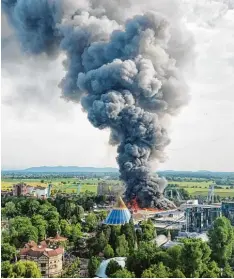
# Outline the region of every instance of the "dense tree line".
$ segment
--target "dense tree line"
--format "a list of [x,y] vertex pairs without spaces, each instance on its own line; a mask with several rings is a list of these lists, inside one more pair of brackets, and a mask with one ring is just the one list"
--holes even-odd
[[36,263],[32,261],[19,261],[16,263],[11,263],[8,261],[4,261],[1,265],[1,274],[3,278],[41,278],[41,274],[39,269]]
[[94,274],[98,267],[98,258],[99,252],[104,251],[105,258],[111,258],[115,256],[122,256],[127,257],[125,269],[119,266],[117,262],[111,259],[107,267],[106,274],[112,278],[130,278],[128,277],[154,278],[233,278],[234,274],[234,230],[229,221],[224,216],[216,219],[213,226],[209,231],[209,243],[204,242],[200,239],[183,239],[180,244],[167,249],[163,249],[157,246],[154,240],[156,233],[150,221],[145,221],[140,225],[140,229],[135,232],[132,222],[121,227],[116,226],[110,227],[104,227],[93,244],[93,249],[90,253],[94,256],[96,263],[96,268],[94,265],[90,276]]
[[[90,258],[88,269],[90,277],[94,277],[103,258],[108,259],[115,257],[126,257],[126,265],[124,269],[111,259],[106,272],[112,278],[128,278],[132,277],[167,278],[219,278],[223,277],[234,278],[234,231],[229,220],[224,217],[217,218],[208,233],[210,242],[206,243],[198,239],[182,239],[180,245],[171,247],[166,250],[157,246],[155,240],[157,233],[151,220],[142,221],[136,228],[132,220],[127,224],[120,226],[111,226],[102,224],[102,220],[106,217],[107,213],[102,211],[96,212],[92,210],[93,204],[97,202],[97,197],[90,193],[71,198],[59,196],[54,199],[43,200],[9,197],[2,199],[2,217],[9,220],[9,228],[2,232],[2,277],[29,277],[33,278],[40,277],[40,273],[34,263],[17,261],[17,251],[27,242],[31,240],[38,242],[46,237],[55,236],[57,232],[68,238],[68,248],[75,252],[86,249],[86,258]],[[65,267],[65,277],[78,277],[78,273],[80,262],[78,258]],[[93,237],[88,238],[83,246],[83,242],[85,233],[93,233]],[[105,202],[105,198],[98,197],[101,201]]]
[[[58,197],[54,200],[50,199],[46,200],[40,200],[21,197],[7,197],[2,199],[2,207],[1,211],[2,215],[2,219],[8,220],[8,229],[2,231],[1,246],[2,261],[5,262],[5,269],[10,266],[14,275],[15,270],[19,266],[14,267],[14,262],[19,259],[17,251],[26,243],[33,240],[37,243],[43,240],[47,237],[53,237],[58,233],[68,238],[69,247],[75,251],[81,248],[83,234],[87,232],[94,232],[99,224],[106,216],[106,212],[100,211],[95,214],[93,211],[88,212],[96,201],[94,194],[86,193],[72,199],[65,197]],[[71,269],[75,269],[75,265],[68,270],[68,275],[71,274]],[[11,271],[7,274],[11,274]]]

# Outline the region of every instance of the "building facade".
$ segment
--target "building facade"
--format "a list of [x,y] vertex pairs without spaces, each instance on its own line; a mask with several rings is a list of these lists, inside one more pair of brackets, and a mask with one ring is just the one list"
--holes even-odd
[[47,198],[48,196],[48,188],[38,186],[34,188],[35,194],[36,197],[41,198]]
[[24,196],[28,194],[28,189],[26,188],[28,188],[26,184],[24,183],[21,183],[13,185],[13,191],[12,189],[13,195],[14,196]]
[[41,272],[42,277],[61,277],[63,272],[63,260],[64,250],[61,246],[55,249],[50,248],[45,241],[42,241],[38,246],[34,241],[30,241],[32,242],[27,243],[24,248],[20,250],[20,259],[23,260],[28,260],[36,262]]

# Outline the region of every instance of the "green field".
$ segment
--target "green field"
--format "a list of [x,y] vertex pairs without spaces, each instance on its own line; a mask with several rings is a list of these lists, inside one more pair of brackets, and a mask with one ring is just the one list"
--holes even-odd
[[[51,180],[45,180],[41,183],[42,179],[3,179],[1,182],[1,190],[5,191],[6,190],[11,190],[13,185],[22,182],[26,183],[27,185],[34,186],[40,186],[45,187],[50,183],[53,185],[51,189],[56,191],[61,190],[62,192],[71,193],[76,193],[78,188],[77,184],[79,183],[81,185],[80,190],[80,192],[83,192],[88,191],[96,193],[97,191],[97,186],[101,179],[89,179],[79,180],[75,178],[54,178]],[[113,180],[107,181],[112,185],[120,182]]]
[[[209,186],[214,182],[210,181],[198,181],[200,182],[194,181],[169,181],[170,184],[176,184],[180,187],[185,189],[185,190],[189,192],[190,195],[195,196],[207,196],[208,194],[208,190]],[[234,197],[234,189],[226,189],[231,187],[229,186],[231,185],[221,185],[222,189],[215,189],[215,195],[218,195],[222,197]]]
[[[76,178],[53,178],[50,180],[44,179],[43,183],[41,179],[6,179],[6,178],[1,181],[1,190],[12,190],[12,185],[20,182],[24,182],[29,185],[34,186],[41,186],[46,187],[50,183],[53,185],[52,190],[56,191],[60,190],[67,193],[77,193],[77,183],[81,183],[80,192],[90,191],[96,193],[97,191],[97,186],[101,179],[89,179],[79,180]],[[202,196],[207,196],[209,187],[212,183],[212,181],[169,181],[169,184],[176,184],[180,187],[188,191],[190,195],[195,196],[201,195]],[[215,189],[215,195],[218,195],[222,197],[234,197],[234,189],[226,189],[227,187],[230,188],[230,185],[223,185],[221,189]],[[120,182],[113,180],[109,180],[108,183],[112,185]]]

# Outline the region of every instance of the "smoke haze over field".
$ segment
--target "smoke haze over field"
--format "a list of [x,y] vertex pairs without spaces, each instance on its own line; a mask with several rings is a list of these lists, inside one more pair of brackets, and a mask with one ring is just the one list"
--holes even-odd
[[[110,143],[120,145],[117,158],[123,178],[130,185],[139,185],[139,189],[129,187],[131,194],[137,193],[146,186],[150,188],[142,196],[152,192],[152,196],[163,189],[163,181],[151,176],[149,169],[152,162],[165,160],[164,149],[169,142],[166,130],[168,131],[168,115],[174,115],[180,106],[187,103],[187,88],[177,69],[184,72],[191,89],[192,103],[169,128],[173,140],[167,152],[170,156],[177,153],[173,165],[166,167],[175,168],[183,162],[185,168],[209,169],[198,164],[207,161],[209,156],[214,156],[212,140],[226,138],[227,144],[223,145],[223,152],[228,149],[228,143],[233,137],[228,119],[233,119],[233,94],[229,94],[233,85],[231,77],[233,73],[233,42],[230,33],[233,29],[232,20],[232,1],[202,1],[183,1],[182,7],[175,1],[157,1],[157,7],[154,0],[144,5],[142,1],[134,1],[134,5],[129,1],[114,6],[112,1],[94,1],[88,6],[86,2],[73,6],[76,1],[66,1],[66,6],[62,8],[64,15],[55,19],[60,22],[55,39],[47,44],[39,43],[49,55],[41,54],[30,56],[20,51],[19,42],[13,32],[3,46],[3,76],[4,86],[11,87],[3,96],[6,111],[12,106],[22,114],[26,114],[25,109],[30,112],[36,110],[35,114],[41,111],[49,112],[62,120],[59,130],[64,129],[69,136],[86,116],[79,113],[79,119],[68,124],[69,114],[76,115],[76,106],[59,98],[58,83],[62,88],[65,100],[80,101],[83,92],[89,92],[82,100],[82,105],[88,113],[89,120],[98,128],[110,127],[112,129]],[[127,19],[139,14],[141,19],[147,10],[160,12],[173,27],[168,31],[166,26],[159,35],[155,30],[162,30],[150,26],[148,33],[143,29],[145,22],[140,27],[143,35],[134,41],[118,38],[123,50],[121,54],[118,49],[112,50],[117,44],[116,38],[110,38],[113,30],[126,30],[124,26]],[[83,124],[95,137],[95,141],[89,139],[87,146],[93,150],[93,157],[98,151],[98,146],[105,144],[108,132],[104,132],[105,137],[104,144],[99,132]],[[206,149],[211,151],[202,159],[197,158],[202,154],[194,151],[193,157],[185,157],[199,147],[203,148],[203,137],[212,141]],[[193,31],[197,60],[194,74],[191,66],[194,56],[191,50],[192,42],[190,34],[181,25]],[[26,43],[21,45],[21,50],[38,54],[38,49],[33,49],[28,39]],[[88,154],[77,153],[73,160],[75,165],[79,157],[88,162],[84,164],[89,166]],[[134,32],[135,17],[130,24],[132,28],[129,32],[121,33],[123,37],[139,35]],[[179,83],[173,83],[165,87],[165,81],[175,76]],[[178,92],[172,90],[175,85],[180,86],[177,102],[171,96]],[[211,122],[216,118],[219,134],[213,132]],[[87,40],[87,45],[76,44],[80,36]],[[209,160],[212,169],[216,168],[215,164],[220,158]],[[28,37],[20,31],[16,36],[21,39]],[[64,135],[59,135],[65,146],[68,141]],[[80,149],[81,141],[76,145],[74,140],[73,150]],[[131,116],[135,117],[136,126],[131,125]],[[230,150],[225,157],[227,161],[232,157]],[[135,138],[128,137],[134,127]],[[208,113],[207,119],[199,120],[204,113]],[[39,117],[47,122],[50,118],[42,115]],[[189,142],[193,142],[193,147],[185,149]],[[61,40],[62,53],[57,50]],[[160,96],[161,84],[164,84],[162,96]],[[167,69],[169,65],[171,68],[162,73],[160,68]],[[170,55],[169,59],[163,54],[161,50]],[[99,156],[93,164],[103,159]],[[173,67],[172,57],[177,63]],[[139,128],[139,136],[143,141],[136,137]],[[69,153],[70,159],[75,151]],[[114,161],[110,158],[106,164]],[[60,9],[55,9],[58,16]],[[157,15],[158,23],[162,22]],[[78,27],[70,27],[71,23]],[[113,151],[109,158],[114,157]],[[149,21],[149,15],[144,18]],[[8,37],[8,32],[2,36]],[[51,19],[53,29],[55,25]],[[83,12],[78,12],[81,7]],[[76,15],[71,18],[76,10]],[[208,69],[208,64],[213,66]],[[218,94],[219,89],[223,94]],[[155,45],[161,47],[155,49]],[[157,57],[163,57],[162,61]],[[61,150],[63,145],[61,140]]]

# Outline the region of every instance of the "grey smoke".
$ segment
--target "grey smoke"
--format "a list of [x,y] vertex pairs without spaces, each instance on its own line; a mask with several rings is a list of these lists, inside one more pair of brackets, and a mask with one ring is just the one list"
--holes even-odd
[[[175,5],[168,9],[168,4],[175,2],[161,1],[149,1],[148,5],[140,1],[132,2],[94,0],[80,5],[72,1],[70,6],[65,2],[44,0],[38,1],[35,7],[30,0],[19,0],[17,1],[5,1],[4,10],[14,28],[23,51],[35,55],[45,53],[50,56],[58,53],[58,48],[65,52],[67,58],[64,62],[66,74],[60,85],[65,99],[81,103],[88,116],[89,121],[96,127],[100,129],[108,128],[111,132],[110,143],[117,145],[117,161],[119,165],[121,176],[126,185],[126,197],[128,201],[137,196],[139,203],[142,207],[168,207],[173,206],[162,194],[166,185],[165,179],[160,178],[152,173],[150,165],[152,161],[163,161],[165,157],[164,150],[170,141],[163,120],[165,116],[177,114],[188,101],[188,90],[180,70],[186,63],[191,54],[192,40],[187,31],[183,31],[182,24],[178,18]],[[124,6],[126,11],[121,16]],[[71,5],[75,11],[72,15]]]

